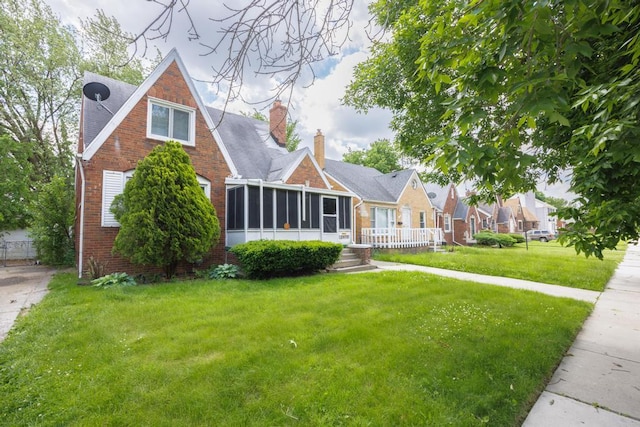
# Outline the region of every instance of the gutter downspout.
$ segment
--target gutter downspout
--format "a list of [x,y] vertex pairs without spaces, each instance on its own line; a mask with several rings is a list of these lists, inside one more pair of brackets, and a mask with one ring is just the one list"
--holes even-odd
[[357,227],[356,220],[356,214],[358,207],[362,205],[364,202],[363,198],[362,200],[353,207],[353,220],[352,222],[353,226],[351,231],[352,239],[352,243],[356,243],[356,231]]
[[84,222],[85,200],[85,178],[82,163],[81,155],[76,157],[76,162],[78,166],[78,170],[80,171],[81,185],[80,219],[79,236],[78,261],[78,278],[82,278],[83,264],[84,234]]

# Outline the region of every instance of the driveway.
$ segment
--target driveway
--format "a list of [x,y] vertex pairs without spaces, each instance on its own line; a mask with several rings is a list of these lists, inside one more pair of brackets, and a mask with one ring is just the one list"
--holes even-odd
[[52,268],[44,266],[11,266],[9,267],[0,267],[0,343],[4,340],[16,319],[22,311],[27,309],[42,300],[48,289],[48,284],[56,270]]

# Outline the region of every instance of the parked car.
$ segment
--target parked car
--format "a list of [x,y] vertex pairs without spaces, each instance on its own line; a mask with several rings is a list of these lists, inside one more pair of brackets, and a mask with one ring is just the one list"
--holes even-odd
[[529,240],[537,240],[541,242],[546,242],[552,240],[556,238],[555,234],[545,230],[530,230],[528,231],[527,232],[527,236]]

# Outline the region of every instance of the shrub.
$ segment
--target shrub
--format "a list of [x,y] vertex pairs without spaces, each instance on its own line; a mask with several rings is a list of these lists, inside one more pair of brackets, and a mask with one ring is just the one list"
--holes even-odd
[[124,286],[133,286],[137,284],[134,279],[126,273],[113,273],[108,275],[107,275],[91,281],[91,284],[96,287]]
[[220,280],[227,279],[232,279],[237,277],[238,273],[238,268],[236,265],[230,264],[225,263],[214,268],[209,271],[209,278]]
[[308,273],[324,269],[338,261],[343,246],[335,243],[316,241],[274,241],[260,240],[237,245],[230,250],[238,259],[245,274],[251,278],[265,278]]
[[485,246],[512,247],[516,242],[516,240],[508,234],[495,233],[491,232],[482,232],[474,235],[474,239],[477,241],[478,245]]
[[525,237],[521,234],[516,233],[512,233],[508,235],[513,238],[515,241],[515,243],[524,243],[525,241]]
[[114,252],[121,254],[135,264],[152,265],[163,267],[166,278],[170,278],[175,274],[179,261],[197,262],[219,241],[220,228],[215,209],[200,187],[189,157],[179,142],[169,141],[162,145],[158,146],[139,163],[131,179],[127,182],[123,193],[117,197],[112,206],[112,211],[121,226],[114,243]]

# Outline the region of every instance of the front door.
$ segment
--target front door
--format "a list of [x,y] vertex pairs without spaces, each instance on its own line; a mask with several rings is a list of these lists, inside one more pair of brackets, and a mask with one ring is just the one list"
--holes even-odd
[[338,232],[337,221],[337,198],[333,197],[322,196],[322,230],[323,234],[332,234],[334,237],[326,240],[334,240],[335,236]]
[[411,224],[411,209],[406,207],[402,209],[402,214],[403,236],[403,240],[408,241],[406,240],[410,240],[411,236],[411,230],[410,232]]

